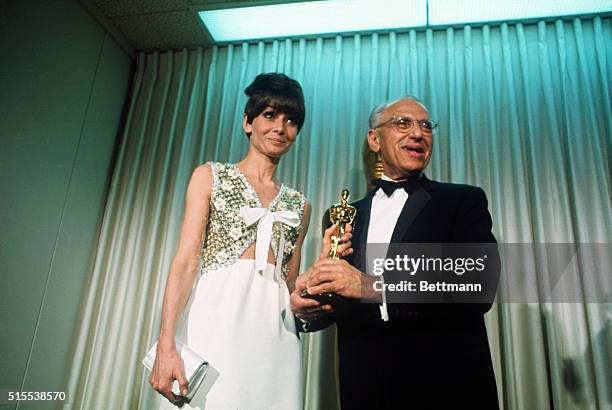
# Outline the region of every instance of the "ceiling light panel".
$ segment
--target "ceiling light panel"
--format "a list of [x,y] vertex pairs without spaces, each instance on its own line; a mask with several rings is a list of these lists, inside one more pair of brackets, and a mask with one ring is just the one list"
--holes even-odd
[[408,27],[426,26],[426,0],[327,0],[296,3],[202,11],[198,13],[215,42],[229,42],[258,39],[315,35],[334,33],[384,30]]
[[541,18],[600,13],[612,11],[612,0],[606,0],[493,0],[429,0],[429,25],[438,25],[468,24],[472,23]]

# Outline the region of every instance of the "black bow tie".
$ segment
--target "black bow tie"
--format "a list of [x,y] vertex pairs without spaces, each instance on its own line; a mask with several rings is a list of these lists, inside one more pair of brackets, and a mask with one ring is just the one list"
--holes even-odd
[[373,183],[376,186],[382,189],[387,196],[391,196],[396,189],[404,189],[407,193],[411,194],[414,190],[416,184],[417,184],[419,177],[412,177],[405,180],[399,181],[398,182],[380,179],[374,180]]

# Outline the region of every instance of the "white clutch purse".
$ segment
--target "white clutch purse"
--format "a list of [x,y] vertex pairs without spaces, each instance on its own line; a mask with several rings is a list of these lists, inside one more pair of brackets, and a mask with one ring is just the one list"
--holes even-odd
[[[192,398],[204,379],[208,371],[209,363],[198,354],[180,341],[176,341],[176,345],[177,351],[183,360],[185,370],[185,374],[189,384],[188,393],[185,397],[180,394],[179,385],[177,380],[173,381],[172,391],[175,395],[183,397],[180,401],[185,402],[189,402]],[[142,364],[150,371],[152,370],[156,355],[157,342],[156,341],[144,358]]]

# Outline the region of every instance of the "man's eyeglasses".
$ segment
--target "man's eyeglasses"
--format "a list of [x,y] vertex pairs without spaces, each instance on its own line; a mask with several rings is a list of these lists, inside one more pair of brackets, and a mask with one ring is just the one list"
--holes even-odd
[[417,124],[423,132],[428,133],[432,133],[433,131],[438,125],[436,122],[428,119],[426,120],[415,120],[405,116],[393,116],[392,118],[380,124],[373,128],[380,128],[385,126],[390,125],[397,131],[407,131],[411,129],[413,125]]

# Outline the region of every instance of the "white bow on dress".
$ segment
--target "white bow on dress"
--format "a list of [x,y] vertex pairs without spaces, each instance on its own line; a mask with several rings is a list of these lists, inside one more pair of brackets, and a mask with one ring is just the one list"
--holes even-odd
[[[247,227],[257,222],[258,223],[257,230],[255,257],[256,267],[258,271],[262,271],[266,268],[268,249],[270,246],[272,234],[272,229],[274,222],[279,222],[294,227],[298,226],[300,222],[299,216],[296,212],[287,210],[281,211],[271,211],[267,208],[259,208],[261,207],[252,208],[244,207],[240,209],[240,213]],[[280,240],[277,252],[277,257],[275,269],[275,276],[278,281],[282,280],[281,273],[281,268],[285,244],[285,238],[282,228],[280,231]]]

